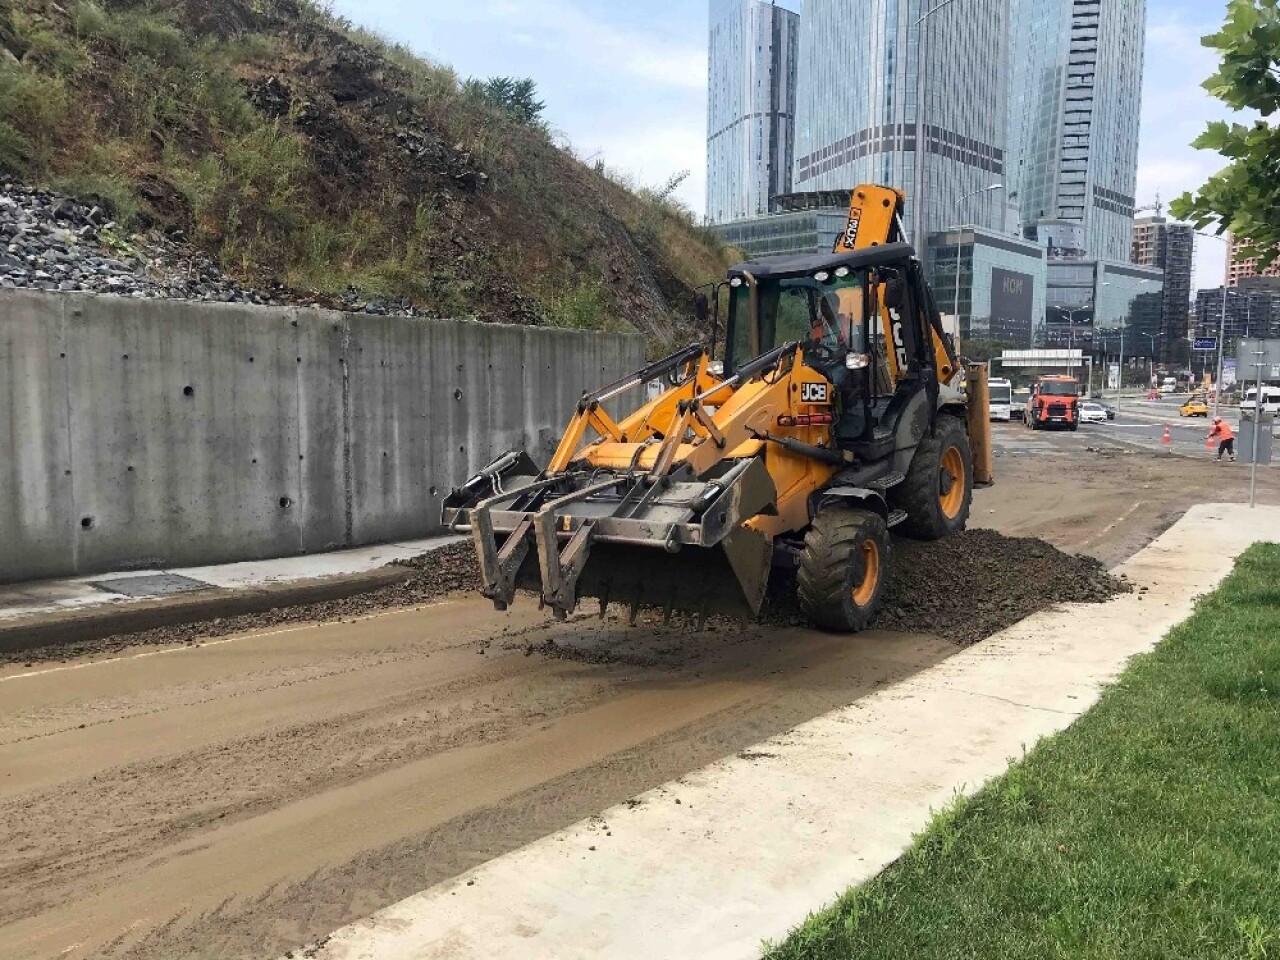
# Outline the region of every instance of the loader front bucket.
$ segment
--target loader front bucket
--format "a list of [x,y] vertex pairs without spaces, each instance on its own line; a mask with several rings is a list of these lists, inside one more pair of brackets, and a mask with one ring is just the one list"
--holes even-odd
[[766,591],[772,560],[772,544],[766,536],[741,526],[713,547],[686,546],[673,554],[648,546],[602,543],[594,548],[578,585],[577,596],[599,599],[601,616],[609,604],[618,604],[628,609],[633,623],[639,609],[650,608],[662,610],[667,618],[673,611],[696,617],[700,622],[708,616],[726,616],[738,619],[752,619],[759,613]]
[[575,609],[580,598],[597,598],[603,611],[610,604],[625,605],[635,614],[641,607],[684,612],[700,617],[719,615],[748,618],[759,613],[769,578],[773,546],[770,538],[742,524],[775,503],[774,484],[761,460],[728,461],[719,476],[702,480],[676,474],[653,484],[644,477],[596,470],[578,474],[542,477],[506,493],[497,493],[465,509],[455,500],[453,527],[471,531],[480,561],[484,593],[502,610],[513,600],[516,589],[533,590],[561,619]]

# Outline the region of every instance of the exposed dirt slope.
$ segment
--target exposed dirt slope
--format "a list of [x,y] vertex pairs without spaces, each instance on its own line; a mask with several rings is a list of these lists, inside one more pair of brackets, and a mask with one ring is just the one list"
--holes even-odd
[[193,241],[239,281],[267,292],[314,291],[322,304],[359,306],[365,297],[408,302],[428,313],[508,322],[639,330],[658,348],[690,336],[692,286],[719,275],[731,254],[656,191],[636,195],[558,147],[541,123],[494,104],[451,72],[355,29],[308,0],[13,0],[0,6],[0,173],[102,203],[116,219],[125,242],[130,225]]

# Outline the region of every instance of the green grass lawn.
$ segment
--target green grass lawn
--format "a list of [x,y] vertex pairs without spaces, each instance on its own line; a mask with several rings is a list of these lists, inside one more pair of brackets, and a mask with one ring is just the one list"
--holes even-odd
[[1096,706],[1065,732],[1046,740],[980,793],[941,813],[901,858],[872,882],[853,890],[766,952],[767,960],[830,960],[850,958],[1177,958],[1280,957],[1280,545],[1266,544],[1248,550],[1221,589],[1200,603],[1193,618],[1173,630],[1157,650],[1136,660]]

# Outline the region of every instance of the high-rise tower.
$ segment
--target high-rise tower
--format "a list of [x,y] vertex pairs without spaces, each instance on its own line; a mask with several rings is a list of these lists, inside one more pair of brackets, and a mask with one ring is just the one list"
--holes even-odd
[[768,213],[770,198],[790,191],[793,156],[799,14],[760,0],[710,0],[709,86],[707,150],[707,218],[713,225]]
[[1122,262],[1129,260],[1133,224],[1147,0],[1011,0],[1011,29],[1008,158],[1006,178],[1010,199],[1016,203],[1024,234],[1033,236],[1037,220],[1063,220],[1083,223],[1085,249],[1090,257]]
[[907,229],[922,250],[928,235],[960,222],[998,230],[1004,227],[1004,197],[985,188],[1002,182],[1005,166],[1008,0],[958,0],[943,7],[933,0],[806,0],[801,18],[794,189],[798,191],[838,190],[871,181],[907,190]]

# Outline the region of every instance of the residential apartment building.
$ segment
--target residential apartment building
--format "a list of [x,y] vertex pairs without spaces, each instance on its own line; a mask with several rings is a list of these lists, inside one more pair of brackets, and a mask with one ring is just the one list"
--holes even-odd
[[1134,224],[1132,234],[1131,259],[1136,264],[1163,270],[1164,279],[1160,327],[1161,359],[1171,361],[1186,356],[1186,343],[1190,335],[1190,311],[1195,232],[1192,225],[1169,222],[1159,215],[1140,217]]
[[1228,234],[1228,250],[1226,268],[1226,285],[1233,287],[1239,285],[1240,281],[1255,277],[1280,278],[1280,261],[1266,268],[1260,270],[1258,258],[1245,258],[1237,247],[1235,240]]

